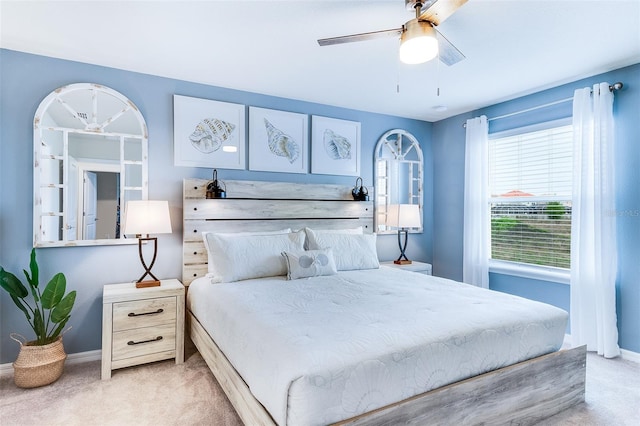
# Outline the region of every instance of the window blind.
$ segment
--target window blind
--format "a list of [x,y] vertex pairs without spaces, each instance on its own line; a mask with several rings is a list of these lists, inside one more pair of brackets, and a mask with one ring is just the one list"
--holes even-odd
[[565,125],[547,129],[518,133],[503,137],[489,138],[489,202],[491,226],[491,258],[495,259],[564,268],[570,268],[572,165],[572,125]]

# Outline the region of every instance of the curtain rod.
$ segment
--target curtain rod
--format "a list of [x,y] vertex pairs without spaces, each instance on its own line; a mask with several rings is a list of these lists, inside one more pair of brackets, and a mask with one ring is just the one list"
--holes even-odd
[[[552,106],[563,103],[568,102],[573,100],[573,96],[567,98],[551,102],[533,107],[518,111],[487,119],[488,122],[505,118],[536,110]],[[611,92],[619,90],[623,87],[623,82],[617,82],[609,86],[609,89]],[[466,123],[467,122],[463,123],[463,127],[466,127]]]

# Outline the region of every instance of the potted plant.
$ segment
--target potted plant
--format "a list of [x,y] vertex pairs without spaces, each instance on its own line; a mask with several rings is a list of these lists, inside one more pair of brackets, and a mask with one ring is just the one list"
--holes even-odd
[[42,386],[52,383],[59,378],[62,373],[66,356],[62,342],[62,332],[69,319],[76,297],[76,290],[72,291],[65,295],[66,287],[66,279],[63,273],[56,273],[43,289],[39,285],[39,270],[36,258],[35,248],[31,250],[29,271],[23,270],[28,284],[28,288],[12,273],[0,266],[0,286],[7,291],[15,304],[25,315],[30,326],[36,335],[36,339],[31,341],[15,333],[11,333],[11,338],[17,341],[21,346],[20,352],[14,364],[14,380],[17,386],[27,388]]

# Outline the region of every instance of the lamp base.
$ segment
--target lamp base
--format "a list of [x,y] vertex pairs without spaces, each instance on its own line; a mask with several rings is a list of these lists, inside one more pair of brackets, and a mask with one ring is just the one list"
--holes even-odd
[[[408,237],[408,230],[404,229],[398,229],[398,242],[400,250],[400,255],[397,260],[394,261],[394,264],[401,265],[411,264],[413,262],[408,259],[405,253]],[[404,234],[404,243],[401,238]]]
[[161,282],[156,280],[154,281],[151,280],[147,281],[142,281],[136,282],[136,288],[143,288],[160,286],[161,284]]
[[[145,273],[136,282],[136,288],[156,287],[162,285],[155,275],[151,273],[151,269],[155,263],[157,252],[157,237],[150,238],[147,236],[146,238],[138,237],[139,249],[139,256],[142,264],[145,269]],[[142,245],[143,241],[153,241],[154,245],[153,258],[150,265],[148,267],[145,261],[143,256]],[[149,280],[143,281],[143,279],[148,275],[154,280]]]

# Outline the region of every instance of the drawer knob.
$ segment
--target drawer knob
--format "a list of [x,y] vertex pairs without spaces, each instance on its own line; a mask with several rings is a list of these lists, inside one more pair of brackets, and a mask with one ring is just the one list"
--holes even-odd
[[136,342],[132,341],[127,342],[127,345],[135,345],[153,342],[159,341],[163,339],[163,337],[162,336],[158,336],[158,337],[151,339]]
[[159,314],[163,312],[163,309],[161,308],[155,311],[142,313],[133,313],[135,312],[128,313],[129,318],[130,317],[134,317],[148,315]]

